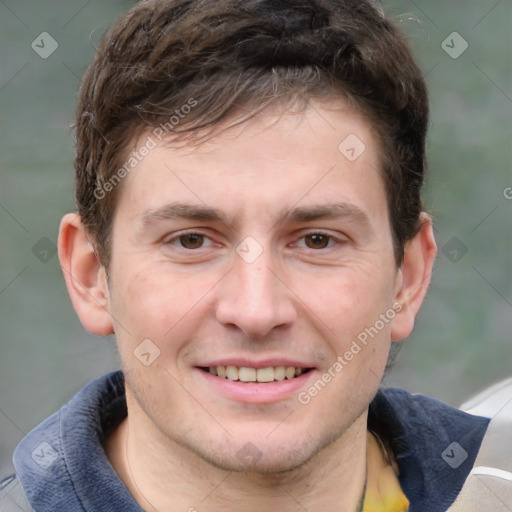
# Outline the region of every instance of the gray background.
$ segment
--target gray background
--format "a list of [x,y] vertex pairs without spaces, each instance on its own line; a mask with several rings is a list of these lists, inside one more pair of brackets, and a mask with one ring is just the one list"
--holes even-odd
[[[503,192],[512,186],[511,124],[512,104],[511,56],[512,0],[406,1],[384,1],[388,11],[396,15],[407,32],[429,83],[432,103],[432,124],[429,140],[430,177],[426,193],[427,206],[435,217],[439,254],[431,288],[413,334],[406,343],[385,383],[428,394],[456,404],[485,386],[512,374],[512,288],[511,283],[512,243],[512,202]],[[0,71],[0,228],[2,233],[0,255],[0,312],[2,329],[0,367],[0,477],[6,473],[13,448],[24,434],[54,411],[89,380],[119,366],[113,338],[97,338],[84,331],[71,306],[54,252],[60,216],[73,209],[73,138],[70,129],[79,81],[102,34],[134,2],[117,0],[44,1],[0,0],[0,41],[2,52]],[[56,52],[44,59],[30,46],[34,40],[41,46],[41,33],[47,31],[58,44]],[[457,59],[464,41],[451,33],[458,32],[469,46]],[[39,53],[51,49],[49,38]]]

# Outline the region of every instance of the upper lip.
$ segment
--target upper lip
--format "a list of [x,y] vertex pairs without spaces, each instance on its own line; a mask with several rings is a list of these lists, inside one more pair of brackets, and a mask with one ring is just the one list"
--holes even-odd
[[260,368],[277,367],[281,366],[288,367],[302,368],[305,369],[314,368],[314,365],[287,358],[283,357],[276,357],[257,361],[241,357],[237,357],[233,358],[223,358],[214,360],[196,365],[200,367],[233,366],[238,367]]

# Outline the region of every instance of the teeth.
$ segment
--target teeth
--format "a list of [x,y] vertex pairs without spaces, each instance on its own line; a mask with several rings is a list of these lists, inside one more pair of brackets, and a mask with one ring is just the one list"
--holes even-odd
[[299,376],[304,372],[304,368],[286,367],[282,366],[274,367],[259,368],[227,366],[218,366],[208,368],[209,373],[222,378],[226,378],[233,381],[266,383],[276,381],[281,381],[285,379],[291,379]]
[[235,381],[238,380],[239,375],[238,368],[234,366],[227,366],[226,369],[226,377],[231,380]]
[[285,377],[288,379],[292,379],[295,375],[295,368],[293,367],[286,367],[285,373]]
[[270,367],[266,368],[263,368],[257,369],[257,381],[260,382],[272,382],[274,379],[274,368]]
[[278,381],[281,381],[285,379],[285,367],[281,366],[280,367],[276,367],[274,370],[274,379]]
[[257,379],[257,370],[253,368],[244,367],[240,367],[238,371],[238,379],[243,382],[255,382]]

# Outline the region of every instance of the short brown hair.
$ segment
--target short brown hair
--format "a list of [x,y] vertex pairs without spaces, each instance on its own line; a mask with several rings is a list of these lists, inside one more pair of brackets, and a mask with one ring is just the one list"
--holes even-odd
[[[420,214],[423,208],[420,194],[425,172],[425,140],[428,122],[428,98],[423,76],[401,31],[374,0],[148,0],[137,3],[103,38],[95,56],[82,81],[77,109],[75,170],[78,211],[104,266],[109,264],[111,225],[120,185],[111,182],[108,193],[97,194],[98,187],[112,179],[122,167],[130,144],[147,128],[165,127],[166,136],[177,138],[215,126],[237,113],[245,112],[250,117],[274,100],[301,102],[306,106],[308,99],[344,96],[368,118],[379,137],[383,150],[383,173],[397,265],[402,261],[404,244],[417,233]],[[174,124],[169,121],[193,102],[194,106]]]

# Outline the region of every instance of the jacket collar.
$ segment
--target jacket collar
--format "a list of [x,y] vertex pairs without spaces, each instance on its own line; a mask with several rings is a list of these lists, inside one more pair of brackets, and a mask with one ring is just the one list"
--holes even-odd
[[[106,375],[88,384],[63,407],[28,434],[17,447],[14,456],[15,469],[34,509],[49,510],[119,512],[142,512],[140,508],[110,465],[102,446],[106,433],[127,416],[123,374],[119,371]],[[369,427],[389,441],[400,470],[400,484],[411,503],[410,512],[444,512],[454,501],[472,468],[490,419],[467,414],[430,397],[414,395],[400,388],[380,389],[369,408]]]
[[444,512],[454,502],[473,466],[489,423],[490,419],[471,415],[450,406],[439,400],[419,394],[412,394],[402,389],[394,388],[380,389],[370,406],[369,413],[369,427],[374,428],[389,441],[396,458],[400,473],[399,477],[400,483],[411,504],[409,512]]

